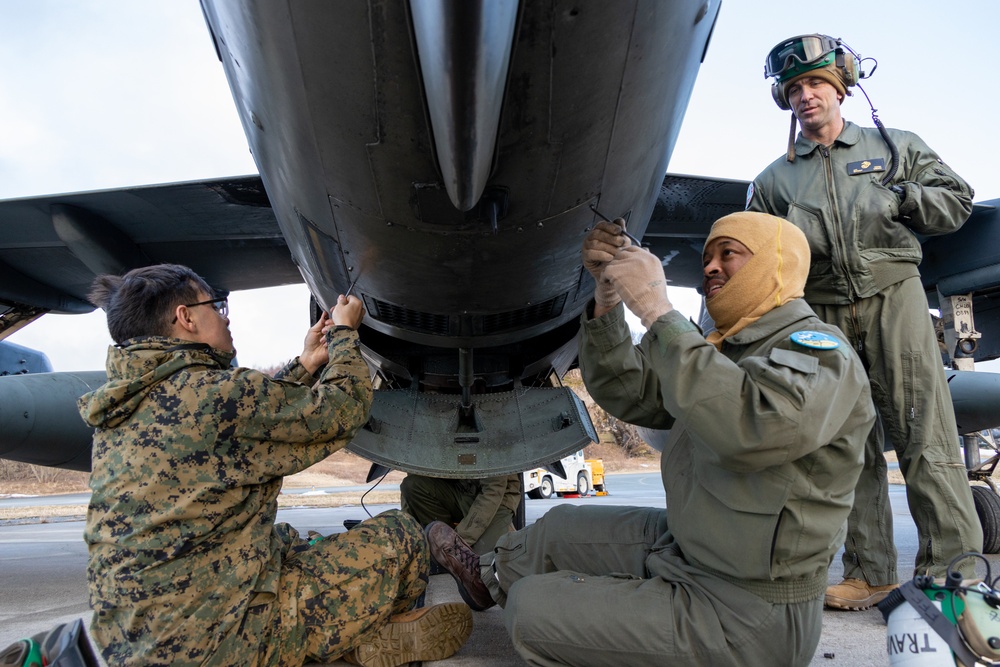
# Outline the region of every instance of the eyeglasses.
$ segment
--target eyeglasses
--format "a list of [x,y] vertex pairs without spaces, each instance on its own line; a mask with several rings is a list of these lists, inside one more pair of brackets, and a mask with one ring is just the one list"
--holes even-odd
[[791,38],[775,46],[768,55],[765,64],[765,78],[771,77],[786,78],[792,74],[796,74],[811,69],[808,65],[818,65],[820,61],[837,49],[839,45],[838,41],[825,35],[815,34],[799,36]]
[[227,317],[229,312],[228,307],[228,298],[218,298],[216,299],[208,300],[190,304],[183,304],[189,308],[202,305],[211,305],[214,310],[222,317]]

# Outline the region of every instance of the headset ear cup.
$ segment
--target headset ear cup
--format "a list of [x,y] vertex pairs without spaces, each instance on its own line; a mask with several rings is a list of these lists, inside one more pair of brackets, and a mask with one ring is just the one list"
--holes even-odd
[[790,106],[785,98],[782,84],[776,82],[772,84],[771,90],[772,96],[777,106],[782,110],[790,110]]
[[857,62],[853,54],[846,52],[844,54],[844,62],[843,73],[845,81],[845,86],[850,87],[856,85],[859,80],[859,76]]

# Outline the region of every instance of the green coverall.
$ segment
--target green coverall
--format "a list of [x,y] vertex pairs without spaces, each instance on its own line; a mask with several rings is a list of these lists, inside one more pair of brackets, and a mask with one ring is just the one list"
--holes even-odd
[[[919,534],[915,573],[943,576],[949,563],[959,554],[982,550],[982,534],[958,445],[958,433],[940,354],[917,267],[922,257],[919,235],[937,235],[956,231],[971,213],[973,191],[919,137],[907,131],[887,130],[899,151],[899,167],[889,185],[880,184],[891,162],[890,149],[877,131],[848,122],[832,146],[825,147],[800,135],[795,143],[795,162],[779,157],[750,186],[747,209],[782,216],[803,230],[809,241],[813,260],[804,296],[822,320],[841,328],[866,365],[883,426],[889,431],[907,487],[907,500]],[[865,469],[859,481],[843,559],[844,577],[862,579],[875,586],[898,583],[897,560],[881,435],[875,428],[866,444]],[[966,576],[973,576],[973,561],[966,560],[961,569]],[[898,184],[904,195],[890,190]]]
[[[829,563],[842,543],[862,461],[864,440],[876,417],[863,367],[838,330],[821,322],[801,298],[770,311],[725,342],[721,354],[677,310],[660,317],[635,347],[621,305],[599,318],[584,320],[580,338],[580,366],[589,392],[606,411],[630,423],[671,431],[660,460],[667,509],[560,506],[527,528],[500,538],[494,556],[481,559],[483,580],[495,598],[505,604],[504,619],[517,651],[530,665],[664,665],[763,666],[808,664],[820,638],[822,607]],[[842,343],[836,349],[811,349],[792,342],[791,334],[805,330],[824,332]]]

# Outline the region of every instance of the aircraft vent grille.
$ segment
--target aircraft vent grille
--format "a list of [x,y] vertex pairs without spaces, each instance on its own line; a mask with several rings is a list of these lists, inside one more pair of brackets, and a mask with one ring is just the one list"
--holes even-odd
[[434,314],[417,311],[398,306],[379,300],[374,300],[376,308],[375,316],[381,321],[396,327],[437,335],[450,336],[449,319],[448,315]]
[[483,317],[482,330],[483,334],[491,334],[524,328],[536,324],[544,322],[557,316],[561,313],[566,299],[566,293],[552,299],[520,309],[503,313],[487,315]]
[[420,312],[379,300],[372,300],[374,307],[372,314],[382,322],[400,328],[435,335],[455,335],[471,326],[471,331],[477,335],[489,335],[522,329],[551,320],[561,314],[568,295],[564,294],[551,299],[516,310],[493,314],[471,317],[464,326],[457,318],[454,322],[446,315]]

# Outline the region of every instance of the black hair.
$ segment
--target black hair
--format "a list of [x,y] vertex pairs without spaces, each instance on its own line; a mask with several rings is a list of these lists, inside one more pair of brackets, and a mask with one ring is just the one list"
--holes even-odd
[[197,301],[201,291],[214,298],[215,292],[201,277],[188,267],[175,264],[160,264],[131,270],[122,276],[108,274],[100,275],[95,279],[88,297],[91,303],[105,310],[110,334],[115,343],[120,345],[130,339],[143,336],[169,336],[176,306]]

